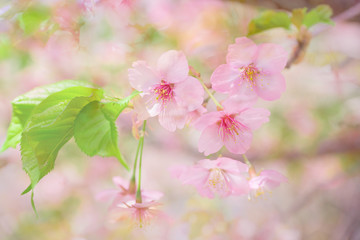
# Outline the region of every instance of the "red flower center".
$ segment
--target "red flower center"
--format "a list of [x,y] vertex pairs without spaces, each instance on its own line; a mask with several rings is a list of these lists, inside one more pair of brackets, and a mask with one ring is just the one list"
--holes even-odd
[[229,138],[229,137],[233,139],[234,140],[236,140],[237,136],[243,132],[243,130],[247,128],[246,126],[242,124],[233,117],[234,116],[228,115],[227,114],[223,116],[218,124],[219,124],[219,134],[223,141],[224,140],[225,140]]
[[173,84],[168,83],[163,80],[162,80],[160,84],[155,85],[153,92],[154,92],[156,96],[156,100],[160,101],[162,104],[166,104],[168,101],[172,100],[174,96],[173,85]]
[[252,86],[256,86],[256,82],[255,81],[260,73],[260,71],[255,67],[253,63],[252,63],[245,67],[240,68],[240,75],[242,79],[246,81]]

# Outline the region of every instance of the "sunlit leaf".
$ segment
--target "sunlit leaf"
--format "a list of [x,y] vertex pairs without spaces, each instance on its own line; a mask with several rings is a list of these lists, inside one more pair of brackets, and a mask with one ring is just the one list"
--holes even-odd
[[252,35],[269,29],[281,27],[282,28],[289,29],[291,24],[291,20],[287,13],[283,12],[277,12],[270,10],[269,10],[262,12],[258,17],[253,19],[250,23],[248,27],[248,35]]
[[106,157],[115,156],[125,168],[129,169],[118,148],[118,141],[117,128],[115,122],[119,115],[128,105],[129,100],[139,93],[135,92],[128,97],[117,102],[112,102],[102,103],[98,101],[91,102],[85,107],[81,111],[77,117],[75,122],[74,135],[76,142],[81,150],[89,156],[93,156],[97,155]]
[[40,29],[42,24],[43,24],[50,18],[51,14],[50,10],[45,7],[41,6],[36,6],[38,7],[31,7],[25,10],[18,18],[19,24],[21,28],[25,33],[26,34],[31,34]]
[[73,136],[74,126],[74,120],[82,108],[90,102],[102,99],[102,90],[93,88],[81,87],[71,87],[59,92],[54,93],[41,102],[34,110],[27,122],[22,134],[21,141],[21,152],[23,165],[23,169],[27,172],[31,180],[32,190],[40,179],[52,170],[59,150]]
[[334,24],[334,23],[331,19],[332,13],[332,9],[327,5],[319,5],[304,16],[303,24],[308,28],[318,23]]
[[33,90],[18,97],[12,101],[13,112],[12,115],[12,119],[9,126],[6,139],[0,151],[1,153],[10,147],[14,148],[20,143],[21,133],[34,108],[42,102],[46,98],[53,93],[61,91],[67,88],[77,86],[92,87],[92,85],[88,83],[79,81],[67,80],[44,86],[33,89]]
[[0,61],[6,59],[11,56],[13,49],[10,39],[4,36],[0,36]]
[[295,9],[292,11],[292,15],[291,22],[299,29],[300,29],[303,23],[304,17],[306,13],[307,9],[308,8],[297,8],[299,9]]

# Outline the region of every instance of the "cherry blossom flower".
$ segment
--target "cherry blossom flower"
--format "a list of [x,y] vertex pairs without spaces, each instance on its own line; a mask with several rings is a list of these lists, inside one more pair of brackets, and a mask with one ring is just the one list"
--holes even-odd
[[271,192],[271,189],[278,187],[281,183],[286,182],[288,181],[286,177],[280,173],[274,170],[264,170],[262,171],[258,174],[256,173],[253,167],[249,169],[249,173],[250,177],[249,184],[250,191],[249,198],[250,199],[253,197],[257,197],[265,193],[266,192]]
[[224,109],[216,112],[212,112],[205,114],[197,120],[193,125],[201,131],[202,131],[199,141],[198,149],[206,155],[214,153],[220,150],[223,145],[231,152],[237,154],[243,154],[249,149],[252,139],[252,131],[257,129],[264,123],[268,122],[270,113],[268,110],[261,108],[252,108],[250,103],[238,104],[234,104],[230,102],[226,102],[226,105],[223,103]]
[[[133,188],[130,186],[130,182],[123,179],[123,178],[116,176],[117,177],[113,177],[113,182],[118,188],[119,189],[114,189],[106,190],[101,192],[96,195],[96,199],[99,201],[111,201],[112,199],[112,203],[111,208],[117,207],[115,206],[124,202],[131,201],[135,199],[135,185]],[[156,191],[152,191],[142,190],[142,198],[146,201],[151,200],[156,200],[160,199],[163,195],[163,193]]]
[[226,64],[221,65],[216,68],[211,77],[212,88],[217,91],[224,93],[228,93],[232,95],[246,91],[263,99],[269,101],[278,99],[285,90],[286,87],[285,80],[281,73],[285,66],[286,65],[288,53],[280,46],[276,44],[268,43],[257,45],[252,41],[246,37],[236,38],[236,43],[229,46],[226,58]]
[[137,203],[134,199],[117,205],[115,209],[112,210],[110,217],[112,221],[116,222],[130,219],[133,225],[141,228],[151,223],[151,221],[159,217],[162,212],[158,208],[161,204],[155,200],[146,200],[141,203]]
[[193,185],[198,191],[200,195],[204,197],[213,198],[215,194],[219,195],[221,197],[226,197],[230,195],[240,195],[248,193],[248,184],[245,176],[248,170],[248,166],[241,162],[229,158],[221,157],[216,160],[202,159],[196,165],[189,167],[181,166],[177,166],[171,169],[172,175],[180,180],[184,184]]
[[[202,104],[204,91],[200,83],[194,78],[188,75],[189,67],[185,56],[182,52],[171,50],[161,55],[157,63],[157,69],[150,68],[144,61],[138,61],[134,62],[131,69],[129,69],[129,80],[132,87],[142,92],[141,95],[147,111],[151,117],[159,115],[159,123],[166,129],[170,131],[174,131],[178,128],[183,128],[187,119],[186,114],[198,108]],[[139,114],[144,116],[147,114]]]

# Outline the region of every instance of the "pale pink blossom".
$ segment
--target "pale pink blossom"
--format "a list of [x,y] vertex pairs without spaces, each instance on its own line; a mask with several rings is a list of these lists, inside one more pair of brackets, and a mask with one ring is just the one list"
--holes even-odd
[[226,64],[221,65],[216,68],[211,77],[212,88],[216,91],[233,95],[245,91],[252,95],[256,95],[265,100],[269,100],[269,101],[278,99],[285,90],[286,86],[285,80],[281,73],[287,62],[288,53],[279,45],[270,43],[261,44],[257,46],[253,41],[245,37],[236,38],[236,43],[229,46],[226,58]]
[[[113,189],[107,190],[101,192],[96,195],[96,199],[99,201],[105,201],[107,202],[112,201],[111,209],[112,208],[116,207],[115,206],[124,202],[130,201],[135,199],[135,186],[131,187],[129,181],[123,179],[123,178],[116,176],[117,177],[113,177],[113,182],[117,187],[117,189]],[[160,199],[163,195],[163,193],[156,191],[152,191],[142,190],[142,197],[145,201],[152,200],[156,200]]]
[[[151,117],[158,115],[160,124],[166,129],[170,131],[174,131],[178,128],[183,128],[187,119],[187,113],[196,109],[202,104],[204,91],[200,83],[194,78],[188,75],[189,71],[189,67],[185,56],[182,52],[171,50],[161,55],[157,63],[157,69],[150,68],[144,61],[138,61],[134,62],[131,69],[129,69],[129,79],[131,86],[137,90],[141,91],[141,95],[147,111]],[[138,114],[144,116],[147,114]]]
[[274,170],[263,170],[258,174],[255,173],[255,170],[250,169],[249,174],[250,174],[250,178],[249,183],[250,193],[249,198],[253,197],[257,197],[265,193],[266,192],[271,192],[272,189],[278,187],[280,184],[288,181],[286,177],[280,173]]
[[234,104],[226,101],[227,105],[223,104],[224,109],[222,110],[205,114],[194,123],[195,127],[202,131],[199,141],[198,149],[206,155],[214,153],[220,150],[223,145],[231,152],[237,154],[244,154],[250,147],[252,139],[252,131],[257,129],[264,123],[268,122],[270,113],[268,110],[261,108],[255,108],[251,107],[250,103],[238,104]]
[[131,220],[132,224],[140,228],[150,224],[152,220],[158,218],[162,213],[158,208],[161,204],[155,200],[146,200],[141,203],[137,203],[134,199],[117,205],[116,208],[111,211],[111,215],[110,217],[112,221],[116,222],[118,221]]
[[171,171],[174,177],[178,178],[183,184],[193,185],[198,191],[201,196],[211,198],[217,195],[221,197],[226,197],[230,195],[240,195],[248,193],[248,184],[246,179],[246,175],[248,170],[248,166],[241,162],[229,158],[221,157],[216,160],[205,159],[198,161],[196,165],[190,167],[180,166],[173,167]]

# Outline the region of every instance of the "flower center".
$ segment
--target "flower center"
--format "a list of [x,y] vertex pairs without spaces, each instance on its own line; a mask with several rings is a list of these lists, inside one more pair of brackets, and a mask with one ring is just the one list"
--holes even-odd
[[221,119],[219,123],[219,134],[223,141],[229,138],[229,137],[236,141],[238,135],[242,133],[244,129],[248,128],[247,127],[239,122],[240,121],[235,120],[233,116],[229,115],[224,115]]
[[253,63],[252,63],[245,67],[242,67],[238,70],[240,70],[240,77],[244,80],[248,82],[251,86],[256,86],[256,82],[255,81],[260,73],[260,71],[255,67]]
[[155,85],[154,89],[153,90],[156,96],[156,100],[162,102],[160,103],[165,104],[172,99],[174,95],[173,88],[173,84],[168,83],[163,80],[162,80],[160,84]]
[[222,170],[218,168],[214,168],[210,170],[210,173],[207,183],[209,187],[213,192],[222,193],[226,193],[230,190],[227,183],[228,181]]

